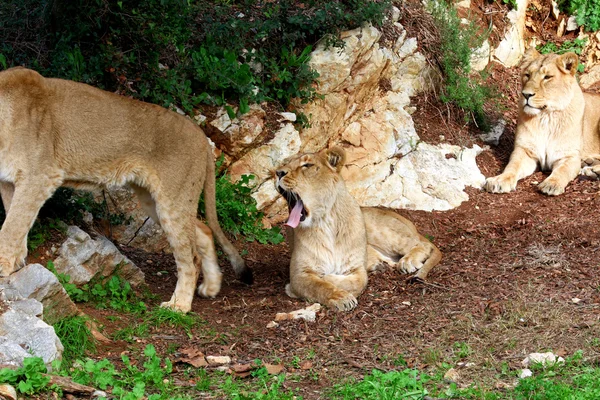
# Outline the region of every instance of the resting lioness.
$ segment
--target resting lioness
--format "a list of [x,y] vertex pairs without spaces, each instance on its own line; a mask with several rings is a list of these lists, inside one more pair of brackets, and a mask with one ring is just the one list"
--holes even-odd
[[431,242],[419,234],[411,222],[391,211],[374,208],[360,208],[355,199],[349,194],[339,173],[345,161],[345,153],[343,149],[336,147],[316,153],[299,155],[287,161],[276,172],[276,188],[287,200],[290,214],[286,224],[291,228],[287,236],[292,252],[290,267],[290,283],[286,287],[286,292],[289,296],[306,298],[340,310],[350,310],[357,305],[357,298],[367,286],[367,273],[388,264],[405,273],[417,272],[416,277],[424,279],[431,268],[438,264],[442,254]]
[[[496,193],[502,193],[514,190],[519,180],[532,174],[539,164],[542,170],[552,170],[551,174],[537,186],[541,191],[549,195],[558,195],[564,192],[566,186],[579,174],[582,160],[599,157],[600,147],[599,123],[600,119],[600,95],[583,93],[575,77],[578,65],[578,56],[574,53],[540,55],[533,47],[525,54],[521,67],[522,86],[519,117],[516,131],[514,148],[503,174],[487,179],[484,189]],[[600,170],[600,166],[593,167]]]
[[[218,224],[215,205],[214,160],[207,139],[201,129],[188,119],[158,106],[126,98],[79,83],[43,77],[33,70],[14,68],[0,72],[0,192],[7,215],[0,232],[0,276],[7,276],[23,264],[27,253],[27,235],[42,205],[61,185],[81,189],[127,184],[133,188],[146,212],[162,226],[171,245],[177,266],[178,281],[171,299],[161,305],[186,312],[190,310],[201,262],[204,282],[197,288],[201,296],[215,296],[220,290],[222,276],[217,262],[212,235],[214,234],[241,279],[250,282],[253,276],[231,243],[227,240]],[[204,189],[206,216],[210,229],[196,218],[199,197]]]

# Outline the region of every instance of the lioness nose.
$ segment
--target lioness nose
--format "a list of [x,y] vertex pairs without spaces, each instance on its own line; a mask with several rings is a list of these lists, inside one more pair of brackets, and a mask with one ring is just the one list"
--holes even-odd
[[533,93],[522,92],[523,97],[527,100],[531,97],[535,96],[534,95]]
[[284,177],[287,173],[285,171],[281,170],[277,170],[276,172],[276,176],[280,179]]

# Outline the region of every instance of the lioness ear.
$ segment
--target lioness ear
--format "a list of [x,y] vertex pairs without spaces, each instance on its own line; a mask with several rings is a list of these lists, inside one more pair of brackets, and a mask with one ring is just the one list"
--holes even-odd
[[330,149],[326,150],[325,155],[328,163],[339,173],[345,162],[346,155],[344,149],[336,146]]
[[571,75],[575,75],[579,64],[579,59],[576,53],[570,52],[558,57],[557,64],[560,70],[566,73],[570,73]]
[[532,46],[525,52],[522,58],[521,67],[523,67],[538,58],[541,54]]

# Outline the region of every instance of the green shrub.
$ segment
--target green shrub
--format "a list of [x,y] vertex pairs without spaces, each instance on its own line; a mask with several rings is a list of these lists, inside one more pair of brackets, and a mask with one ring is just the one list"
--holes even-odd
[[484,74],[471,74],[470,59],[474,49],[480,47],[486,35],[480,34],[474,20],[468,26],[462,25],[455,8],[444,2],[430,2],[430,9],[436,26],[439,31],[441,41],[440,46],[441,55],[439,61],[444,79],[441,96],[443,102],[455,104],[467,113],[466,121],[471,114],[479,127],[485,130],[490,126],[484,110],[484,105],[487,100],[493,97],[494,93],[491,88],[483,83]]
[[535,48],[542,54],[552,53],[563,54],[569,52],[574,52],[580,56],[587,42],[587,38],[581,39],[576,38],[572,41],[568,40],[559,45],[552,42],[548,42],[543,45],[539,45]]
[[7,368],[0,369],[0,383],[7,383],[13,385],[20,393],[29,395],[37,393],[45,389],[51,379],[46,375],[47,369],[41,357],[28,357],[23,360],[23,366],[15,370]]
[[142,0],[131,2],[103,0],[24,0],[17,2],[1,2],[0,7],[0,66],[26,65],[48,75],[81,81],[166,106],[176,104],[188,111],[202,103],[222,104],[226,101],[249,103],[265,101],[278,101],[285,108],[293,97],[306,102],[316,97],[312,83],[318,75],[307,66],[311,46],[324,36],[329,37],[328,42],[339,45],[338,33],[342,30],[359,26],[366,21],[380,25],[391,0],[308,0],[299,8],[294,0],[246,0],[230,1]]
[[587,31],[594,32],[600,29],[600,0],[559,0],[559,7],[564,11],[572,15],[576,15],[578,25],[584,25]]
[[[278,227],[273,227],[265,230],[262,225],[263,213],[258,210],[256,200],[251,196],[252,188],[251,182],[253,179],[253,175],[243,175],[239,181],[233,183],[227,172],[217,172],[216,179],[216,191],[217,213],[221,227],[226,231],[231,233],[236,237],[241,235],[248,241],[257,241],[264,244],[268,243],[277,244],[283,241],[283,238]],[[204,215],[204,199],[200,198],[199,211]],[[218,171],[223,163],[223,156],[215,163]]]

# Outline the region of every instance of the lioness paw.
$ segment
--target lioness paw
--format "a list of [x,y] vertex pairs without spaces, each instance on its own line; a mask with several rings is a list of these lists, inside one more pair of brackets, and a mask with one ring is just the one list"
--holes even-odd
[[26,263],[24,258],[11,257],[13,258],[0,257],[0,277],[6,277],[10,275],[21,267]]
[[398,270],[403,273],[410,274],[422,268],[423,264],[424,263],[412,257],[403,257],[400,261],[398,265]]
[[198,287],[197,292],[199,296],[213,298],[219,293],[220,289],[220,280],[218,283],[214,282],[207,282],[205,279]]
[[548,195],[555,196],[564,193],[565,187],[551,177],[549,177],[538,185],[538,189],[542,192]]
[[349,311],[353,309],[357,306],[358,302],[355,296],[348,292],[342,291],[339,294],[329,300],[329,306],[336,309],[340,311]]
[[512,176],[507,176],[502,174],[495,177],[488,178],[484,185],[484,189],[489,192],[494,193],[506,193],[515,190],[517,182]]
[[172,299],[166,302],[162,302],[159,307],[170,309],[174,311],[178,311],[184,313],[188,313],[191,309],[191,302],[187,303],[175,301],[172,297]]
[[595,165],[593,166],[584,166],[580,171],[580,175],[588,176],[588,177],[596,179],[600,179],[600,165]]
[[285,290],[286,294],[291,298],[299,298],[299,297],[293,290],[290,283],[288,283],[287,285],[286,283]]

